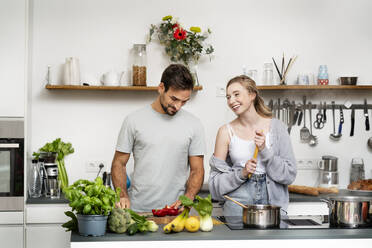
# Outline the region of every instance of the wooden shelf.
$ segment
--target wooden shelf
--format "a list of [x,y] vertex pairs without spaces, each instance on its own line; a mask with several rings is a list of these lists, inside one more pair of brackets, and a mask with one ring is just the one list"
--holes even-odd
[[[54,90],[102,90],[121,91],[157,91],[158,86],[92,86],[72,85],[46,85],[45,89]],[[196,86],[195,88],[194,86],[194,91],[198,91],[203,89],[203,86]]]
[[372,85],[271,85],[269,86],[258,86],[256,87],[260,90],[344,90],[348,89],[349,90],[372,90]]

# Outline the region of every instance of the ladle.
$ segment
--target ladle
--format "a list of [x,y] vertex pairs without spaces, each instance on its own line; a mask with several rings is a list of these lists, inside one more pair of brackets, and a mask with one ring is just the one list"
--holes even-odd
[[330,138],[333,140],[338,141],[341,137],[341,135],[336,134],[335,127],[335,103],[336,102],[332,101],[332,107],[333,123],[333,132],[334,133],[330,134]]
[[369,148],[372,149],[372,137],[370,137],[367,142]]
[[243,204],[233,199],[226,195],[224,195],[224,199],[225,198],[231,201],[244,208],[246,208],[248,207]]

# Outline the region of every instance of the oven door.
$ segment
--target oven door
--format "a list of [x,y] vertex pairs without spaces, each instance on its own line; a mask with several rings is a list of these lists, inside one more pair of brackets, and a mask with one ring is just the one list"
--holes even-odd
[[17,139],[7,143],[0,143],[0,211],[17,210],[23,210],[24,182],[24,156],[23,139]]

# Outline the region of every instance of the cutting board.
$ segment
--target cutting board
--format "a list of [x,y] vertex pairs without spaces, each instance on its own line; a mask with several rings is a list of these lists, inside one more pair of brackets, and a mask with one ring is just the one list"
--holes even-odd
[[[177,217],[178,216],[171,216],[157,217],[152,215],[154,214],[147,212],[143,212],[138,214],[145,216],[147,220],[151,220],[155,222],[156,224],[161,225],[170,223],[173,219]],[[217,225],[224,224],[224,223],[212,217],[213,223],[215,225]],[[193,216],[195,217],[199,219],[199,216]]]

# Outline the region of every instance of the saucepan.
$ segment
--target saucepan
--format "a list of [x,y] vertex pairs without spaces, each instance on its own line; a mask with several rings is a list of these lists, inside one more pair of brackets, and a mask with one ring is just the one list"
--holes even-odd
[[232,201],[237,204],[243,208],[243,222],[244,226],[254,228],[258,228],[262,229],[267,228],[276,228],[280,226],[280,206],[262,204],[256,205],[245,205],[225,195],[225,198]]
[[320,199],[327,203],[329,208],[329,214],[330,226],[337,227],[355,228],[369,226],[371,225],[371,215],[369,212],[370,204],[371,206],[372,197],[352,196],[331,196],[327,199]]

